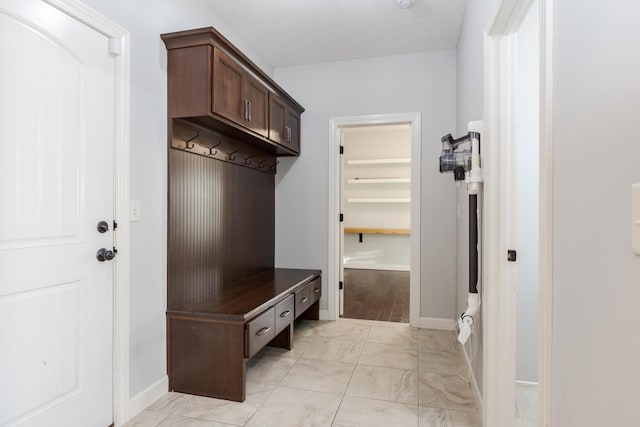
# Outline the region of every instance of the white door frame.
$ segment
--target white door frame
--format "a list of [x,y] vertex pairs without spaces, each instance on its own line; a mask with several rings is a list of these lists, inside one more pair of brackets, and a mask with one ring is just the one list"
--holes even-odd
[[338,286],[340,265],[339,261],[340,227],[339,217],[340,177],[340,135],[341,129],[346,127],[391,124],[411,124],[411,235],[410,304],[410,324],[415,327],[419,327],[420,319],[420,216],[421,190],[421,113],[402,113],[396,114],[342,117],[331,118],[329,125],[329,197],[328,210],[329,214],[328,229],[328,293],[328,307],[327,320],[337,320],[339,316],[339,297]]
[[114,234],[114,243],[118,250],[118,254],[114,260],[113,331],[114,394],[113,405],[113,420],[116,427],[124,424],[128,419],[129,389],[129,222],[129,143],[130,49],[130,35],[128,31],[103,16],[93,9],[76,0],[42,0],[110,39],[110,52],[115,60],[115,88],[114,171],[114,218],[119,226]]
[[[486,263],[483,267],[486,280],[484,288],[484,349],[483,426],[507,426],[515,424],[515,313],[516,301],[513,286],[513,266],[506,263],[506,254],[515,219],[509,209],[509,199],[512,190],[509,178],[512,174],[514,148],[513,139],[515,55],[515,33],[534,0],[501,0],[485,35],[485,118],[487,125],[485,168],[486,175],[485,196],[486,222],[484,250]],[[551,426],[552,334],[552,251],[553,247],[552,208],[553,197],[552,162],[553,134],[552,115],[552,52],[553,0],[539,0],[540,10],[539,26],[540,38],[540,136],[539,287],[539,360],[539,426]]]

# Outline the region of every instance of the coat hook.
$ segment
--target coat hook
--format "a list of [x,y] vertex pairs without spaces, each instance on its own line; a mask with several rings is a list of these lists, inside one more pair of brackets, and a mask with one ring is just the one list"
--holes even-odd
[[252,163],[250,159],[255,156],[255,152],[244,158],[245,162],[244,160],[245,165],[248,165]]
[[190,142],[194,140],[200,136],[200,132],[198,131],[197,131],[195,136],[187,140],[185,140],[185,147],[186,149],[190,149],[194,148],[195,144],[190,144]]
[[264,168],[264,164],[268,158],[269,157],[265,157],[262,161],[256,161],[256,163],[260,169],[263,169]]
[[212,156],[217,154],[218,150],[213,150],[217,147],[222,144],[222,143],[221,139],[217,144],[209,148],[209,155],[213,155]]
[[235,150],[229,153],[228,152],[229,160],[234,161],[236,158],[235,153],[237,153],[240,149],[240,147],[237,147]]

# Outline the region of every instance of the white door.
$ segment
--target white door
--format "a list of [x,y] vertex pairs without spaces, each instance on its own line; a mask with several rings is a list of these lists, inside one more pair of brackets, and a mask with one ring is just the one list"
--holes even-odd
[[[99,262],[95,256],[99,248],[113,248],[114,186],[113,166],[115,74],[114,58],[110,56],[108,38],[48,4],[37,0],[0,0],[0,183],[0,425],[105,427],[113,422],[113,261]],[[108,222],[109,230],[101,234],[96,228],[99,221]]]

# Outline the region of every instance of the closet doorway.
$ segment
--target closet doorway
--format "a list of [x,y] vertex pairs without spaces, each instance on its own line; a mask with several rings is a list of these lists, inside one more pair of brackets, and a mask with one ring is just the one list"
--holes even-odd
[[419,315],[419,255],[420,161],[420,131],[419,114],[405,114],[331,119],[332,152],[330,167],[335,186],[330,195],[331,216],[337,219],[330,222],[330,236],[335,239],[330,245],[329,278],[336,277],[337,291],[332,297],[329,285],[329,318],[335,319],[339,317],[408,323],[417,326]]
[[409,323],[409,281],[411,249],[410,245],[411,157],[411,129],[409,124],[355,126],[342,129],[341,183],[342,241],[342,262],[341,317],[361,319]]

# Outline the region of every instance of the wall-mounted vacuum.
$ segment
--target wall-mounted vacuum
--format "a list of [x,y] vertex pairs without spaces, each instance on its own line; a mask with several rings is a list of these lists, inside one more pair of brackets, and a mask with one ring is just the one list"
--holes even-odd
[[479,262],[479,212],[480,208],[479,199],[481,197],[483,180],[481,164],[480,149],[481,136],[483,125],[482,121],[474,121],[468,123],[468,133],[456,140],[449,134],[442,137],[442,152],[440,158],[440,173],[447,173],[452,172],[456,181],[465,181],[469,199],[469,280],[468,303],[467,309],[461,315],[458,321],[459,330],[458,341],[464,344],[471,334],[475,316],[479,314],[481,298],[478,289],[480,273]]

